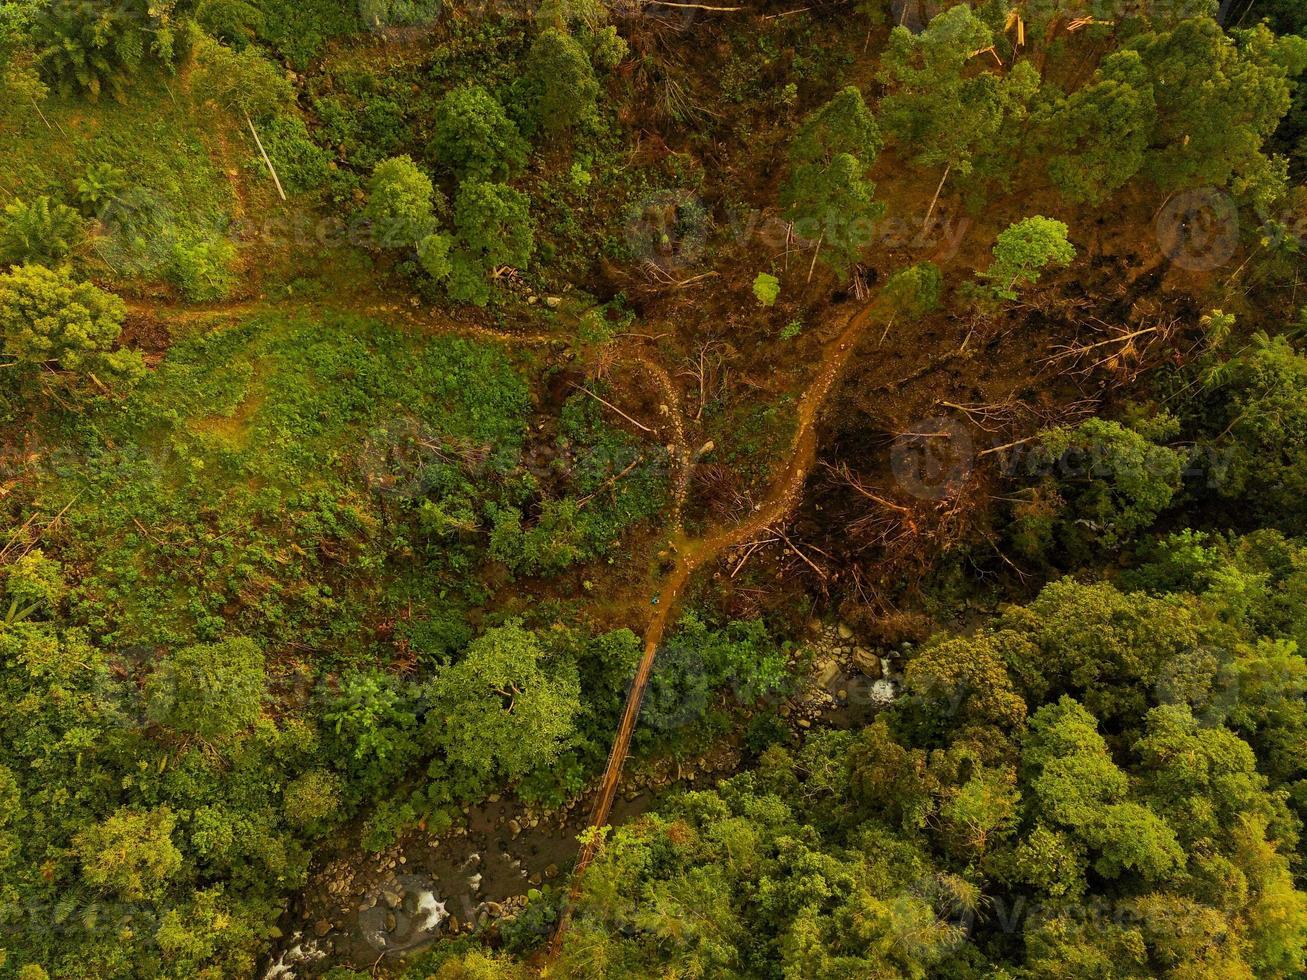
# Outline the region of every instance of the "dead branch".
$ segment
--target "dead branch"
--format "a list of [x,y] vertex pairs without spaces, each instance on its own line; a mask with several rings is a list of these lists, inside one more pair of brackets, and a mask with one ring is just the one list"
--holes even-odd
[[612,486],[643,462],[643,456],[639,456],[620,472],[604,481],[595,491],[581,499],[576,506],[578,511],[594,498]]
[[575,388],[586,394],[615,412],[620,416],[641,430],[650,434],[654,434],[654,430],[635,419],[612,404],[583,386],[578,385],[574,385]]

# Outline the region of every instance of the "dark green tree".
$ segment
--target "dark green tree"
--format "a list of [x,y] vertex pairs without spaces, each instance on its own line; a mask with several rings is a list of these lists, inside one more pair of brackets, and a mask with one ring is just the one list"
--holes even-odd
[[499,102],[482,86],[474,84],[449,91],[437,106],[432,140],[429,147],[431,156],[460,180],[491,181],[512,179],[526,163],[528,149],[515,124],[508,118]]
[[1106,57],[1089,84],[1066,97],[1061,97],[1035,115],[1035,125],[1046,148],[1048,172],[1059,189],[1071,202],[1098,205],[1132,178],[1143,167],[1156,123],[1156,109],[1147,69],[1137,51],[1118,51]]
[[1282,167],[1265,157],[1262,148],[1290,106],[1290,79],[1307,67],[1307,40],[1294,37],[1276,38],[1264,25],[1229,37],[1213,20],[1200,18],[1180,22],[1172,31],[1135,37],[1124,49],[1140,56],[1156,103],[1157,120],[1143,172],[1167,191],[1204,186],[1231,187],[1237,194],[1247,194],[1259,203],[1270,203],[1283,189]]
[[466,181],[459,187],[454,206],[454,225],[457,245],[449,254],[448,289],[455,300],[484,305],[490,297],[490,277],[496,269],[505,266],[521,269],[526,267],[534,250],[534,239],[527,195],[504,185],[478,181]]
[[994,45],[993,29],[973,13],[968,4],[954,6],[934,18],[924,32],[915,35],[902,26],[893,28],[879,75],[890,91],[881,102],[879,116],[883,130],[899,143],[917,166],[931,168],[944,167],[944,177],[969,175],[982,154],[1005,156],[1006,140],[1016,139],[1018,127],[1011,123],[1022,118],[1039,85],[1039,74],[1028,61],[1019,61],[1005,77],[987,69],[973,70],[971,60]]
[[553,27],[541,31],[528,52],[524,68],[524,95],[529,104],[528,118],[548,134],[556,135],[595,118],[600,87],[589,57],[575,38]]

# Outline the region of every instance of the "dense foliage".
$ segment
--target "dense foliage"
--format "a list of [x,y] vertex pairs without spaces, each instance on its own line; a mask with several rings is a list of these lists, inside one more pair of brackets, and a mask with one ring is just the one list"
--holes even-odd
[[[0,0],[0,978],[22,978],[761,978],[1292,978],[1307,974],[1307,309],[1304,304],[1307,18],[1291,0],[966,0],[733,6],[550,0],[526,8],[414,0]],[[578,832],[595,861],[569,881]],[[617,802],[589,827],[597,787]]]

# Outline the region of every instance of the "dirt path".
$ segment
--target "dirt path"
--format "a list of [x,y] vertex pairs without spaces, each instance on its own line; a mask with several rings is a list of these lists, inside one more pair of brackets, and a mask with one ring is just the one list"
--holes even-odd
[[[592,809],[589,827],[593,830],[607,825],[658,648],[677,601],[694,571],[735,547],[745,543],[769,526],[785,517],[796,503],[817,455],[817,423],[828,395],[844,369],[858,341],[875,314],[875,304],[869,303],[852,316],[840,334],[826,346],[817,373],[799,401],[797,424],[786,466],[774,481],[770,491],[749,516],[735,524],[699,538],[686,540],[678,526],[672,544],[677,557],[674,567],[661,582],[656,598],[658,605],[644,632],[644,648]],[[598,834],[591,834],[577,857],[568,898],[550,947],[550,958],[557,954],[567,928],[584,873],[601,848]]]
[[[431,311],[407,309],[400,304],[376,302],[345,303],[333,308],[378,319],[400,320],[436,334],[446,334],[478,339],[506,345],[543,346],[564,341],[563,337],[547,334],[514,333],[473,324],[456,323]],[[255,298],[210,304],[174,304],[152,300],[123,298],[129,314],[164,320],[170,323],[185,324],[250,316],[262,311],[284,308],[306,311],[312,308],[312,304],[270,301],[265,298]]]

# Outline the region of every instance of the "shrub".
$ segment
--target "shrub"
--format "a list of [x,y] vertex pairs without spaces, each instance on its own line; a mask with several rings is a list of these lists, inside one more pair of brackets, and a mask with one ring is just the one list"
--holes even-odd
[[182,867],[182,856],[170,838],[178,819],[167,807],[138,812],[122,807],[105,820],[82,831],[74,839],[83,867],[83,877],[92,886],[112,893],[128,901],[144,899],[155,894],[167,880]]
[[101,214],[107,206],[119,200],[122,193],[128,186],[127,174],[120,168],[104,162],[91,164],[87,167],[83,177],[76,182],[76,191],[79,206],[83,215],[94,216]]
[[754,279],[752,289],[754,295],[763,307],[770,307],[774,305],[780,295],[780,284],[777,277],[768,273],[759,273]]
[[184,238],[173,243],[168,270],[169,279],[187,299],[196,302],[216,301],[228,297],[237,283],[233,268],[237,255],[236,245],[225,238],[217,236],[206,239]]
[[148,719],[184,735],[193,735],[209,742],[226,740],[251,727],[260,716],[265,683],[263,655],[251,640],[243,637],[215,643],[190,646],[173,653],[151,677],[146,686],[146,706]]
[[329,823],[341,808],[341,778],[336,774],[323,769],[314,769],[300,775],[286,787],[283,797],[283,806],[287,820],[292,826],[312,831]]
[[23,265],[0,277],[0,330],[6,355],[16,361],[21,368],[31,372],[44,365],[53,365],[68,372],[95,373],[101,382],[110,380],[133,381],[142,370],[141,358],[135,352],[112,349],[120,333],[126,307],[119,298],[88,283],[75,281],[66,271],[52,270],[40,265]]
[[41,73],[66,95],[81,91],[94,100],[106,89],[121,102],[134,75],[149,61],[171,66],[182,52],[179,42],[184,39],[176,12],[180,0],[86,0],[82,2],[47,4],[37,18],[33,30]]
[[84,230],[83,222],[75,210],[41,195],[30,202],[15,201],[6,206],[0,224],[0,264],[34,263],[51,266],[66,258],[81,242]]
[[[330,155],[313,141],[302,118],[296,115],[283,115],[264,120],[259,129],[261,139],[284,187],[289,192],[300,192],[317,188],[326,182],[330,175]],[[262,167],[262,161],[255,161],[255,166]]]

